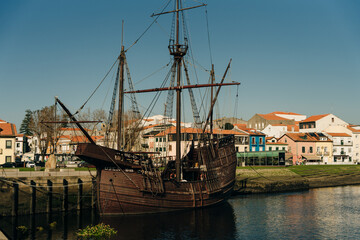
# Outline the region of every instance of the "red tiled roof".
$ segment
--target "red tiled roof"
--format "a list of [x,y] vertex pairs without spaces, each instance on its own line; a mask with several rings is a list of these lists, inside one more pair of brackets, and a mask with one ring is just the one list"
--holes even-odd
[[172,126],[174,127],[171,127],[161,132],[154,136],[157,136],[155,137],[165,136],[170,133],[175,133],[176,131],[176,127]]
[[295,132],[299,132],[299,125],[297,124],[293,125],[287,125],[287,131],[293,131],[293,128]]
[[348,129],[353,132],[360,132],[360,130],[354,128],[351,126],[357,126],[355,125],[351,125],[347,126]]
[[286,112],[276,111],[268,114],[277,114],[292,115],[303,115],[301,114],[290,112]]
[[287,143],[279,142],[267,142],[266,145],[289,145]]
[[350,137],[352,136],[346,133],[326,133],[332,136],[333,137]]
[[218,129],[214,129],[213,132],[215,134],[231,135],[247,135],[244,133],[232,130],[226,130]]
[[306,122],[313,122],[323,118],[324,117],[330,115],[328,114],[323,114],[321,115],[315,115],[311,116],[308,118],[300,122],[303,122],[301,123]]
[[239,128],[240,129],[247,128],[247,125],[245,124],[233,124],[233,126],[235,126]]
[[0,136],[16,136],[17,134],[17,132],[15,124],[4,122],[0,122]]
[[[75,136],[71,138],[71,141],[75,143],[80,143],[89,142],[89,140],[84,136]],[[97,141],[100,139],[104,138],[104,136],[94,136],[90,137],[96,142]]]
[[258,114],[259,116],[267,120],[290,120],[282,117],[280,117],[274,114],[270,113],[271,114]]
[[[312,136],[308,133],[287,133],[282,136],[287,136],[294,141],[299,142],[317,142],[319,141],[324,142],[324,140],[319,140],[317,137],[313,136]],[[331,143],[331,140],[327,138],[326,142],[327,141],[330,141]],[[316,133],[315,134],[316,136]]]

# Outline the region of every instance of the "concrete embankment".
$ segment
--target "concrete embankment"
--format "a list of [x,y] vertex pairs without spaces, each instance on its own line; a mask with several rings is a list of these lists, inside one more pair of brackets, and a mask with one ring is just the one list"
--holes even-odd
[[317,167],[308,166],[304,167],[300,166],[295,166],[290,168],[243,168],[237,169],[236,184],[234,190],[234,194],[268,193],[294,191],[298,191],[307,190],[312,188],[342,186],[360,184],[360,170],[358,166],[315,166]]
[[47,211],[49,199],[49,181],[51,185],[52,205],[52,211],[61,211],[64,197],[64,187],[66,183],[68,199],[68,209],[72,210],[77,208],[77,199],[79,192],[79,187],[81,183],[81,201],[84,208],[90,207],[93,191],[92,189],[93,185],[92,178],[96,175],[96,171],[75,171],[75,169],[63,169],[56,171],[19,171],[19,169],[7,169],[5,170],[0,170],[0,196],[1,200],[0,205],[0,216],[8,216],[12,214],[14,199],[14,183],[16,183],[18,187],[18,202],[17,207],[19,216],[20,215],[28,214],[30,210],[30,203],[33,197],[33,189],[36,189],[36,213],[42,213]]

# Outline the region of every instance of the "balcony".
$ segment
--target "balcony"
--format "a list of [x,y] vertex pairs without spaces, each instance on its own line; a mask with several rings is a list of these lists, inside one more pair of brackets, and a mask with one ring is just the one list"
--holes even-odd
[[319,156],[329,156],[329,152],[316,152],[316,155]]

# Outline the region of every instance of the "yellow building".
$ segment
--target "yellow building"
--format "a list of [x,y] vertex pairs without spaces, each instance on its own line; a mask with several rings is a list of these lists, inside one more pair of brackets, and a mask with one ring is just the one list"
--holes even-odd
[[0,119],[0,164],[2,164],[6,162],[15,162],[15,147],[16,137],[17,133],[15,124],[9,123],[5,121]]

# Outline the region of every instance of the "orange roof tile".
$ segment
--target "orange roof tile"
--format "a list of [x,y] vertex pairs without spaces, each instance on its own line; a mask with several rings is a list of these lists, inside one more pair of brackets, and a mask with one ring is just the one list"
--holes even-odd
[[258,114],[258,115],[267,120],[290,120],[282,117],[280,117],[274,114],[269,113],[271,114]]
[[299,125],[297,124],[293,125],[287,125],[287,131],[293,131],[293,128],[295,132],[299,132]]
[[292,115],[303,115],[301,114],[290,112],[286,112],[276,111],[268,114],[277,114]]
[[301,123],[306,122],[313,122],[323,118],[324,117],[330,115],[328,114],[323,114],[321,115],[315,115],[311,116],[308,118],[302,121],[301,122]]
[[352,136],[346,133],[326,133],[333,137],[350,137]]
[[[71,141],[75,143],[80,143],[89,142],[89,140],[84,136],[75,136],[71,138]],[[98,140],[104,138],[104,136],[92,136],[91,138],[96,142]]]
[[289,145],[287,143],[279,142],[267,142],[266,145]]
[[16,136],[17,134],[17,132],[15,124],[4,122],[0,122],[0,136]]
[[213,132],[215,134],[231,135],[247,135],[244,133],[232,130],[226,130],[218,129],[214,129]]
[[350,125],[346,127],[348,128],[348,129],[353,132],[359,132],[360,134],[360,130],[354,128],[351,126],[357,126],[355,125]]
[[174,127],[171,127],[161,132],[154,136],[160,137],[161,136],[165,136],[170,133],[176,132],[176,127],[172,126]]
[[233,126],[235,126],[239,128],[239,129],[246,128],[247,128],[247,125],[245,124],[233,124]]
[[[299,142],[317,142],[319,141],[324,142],[324,140],[320,140],[317,134],[315,132],[315,136],[313,136],[308,133],[287,133],[282,136],[284,136],[286,135],[294,141]],[[331,140],[327,138],[326,142],[327,141],[331,142]]]

